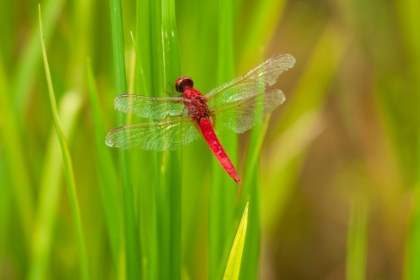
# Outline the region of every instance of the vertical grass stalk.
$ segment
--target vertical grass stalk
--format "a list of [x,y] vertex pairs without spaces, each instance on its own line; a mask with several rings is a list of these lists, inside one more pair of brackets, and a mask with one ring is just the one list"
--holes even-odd
[[93,75],[90,63],[88,63],[87,68],[89,87],[89,94],[93,117],[96,154],[96,162],[98,170],[98,175],[103,206],[111,250],[113,263],[116,270],[116,275],[120,275],[121,271],[119,263],[119,258],[121,250],[122,238],[122,226],[121,222],[122,218],[122,214],[120,210],[121,205],[118,200],[116,169],[112,160],[109,148],[104,145],[105,131],[102,114],[99,105],[99,100]]
[[[230,252],[228,261],[223,280],[235,280],[239,279],[239,277],[241,270],[241,263],[245,244],[245,240],[247,235],[248,215],[248,203],[246,203],[241,220],[240,221],[236,235]],[[257,278],[252,278],[255,279]]]
[[[216,279],[220,270],[224,267],[227,255],[225,253],[232,245],[233,239],[227,238],[230,234],[233,228],[234,214],[236,205],[235,200],[238,186],[224,171],[216,159],[211,158],[211,170],[209,216],[209,235],[208,240],[209,256],[208,265],[209,269],[208,274],[208,279]],[[233,45],[232,39],[233,33],[233,1],[230,0],[226,1],[220,0],[218,6],[219,10],[218,12],[219,18],[218,25],[217,84],[221,84],[234,78],[235,73],[234,68]],[[222,140],[222,144],[227,152],[234,165],[238,169],[237,159],[238,155],[237,148],[237,136],[232,134]]]
[[14,186],[10,188],[11,198],[14,197],[17,210],[24,233],[25,239],[29,238],[33,223],[32,223],[34,208],[33,196],[30,181],[30,174],[25,161],[24,150],[20,133],[18,129],[18,123],[12,102],[10,99],[9,87],[7,81],[6,73],[4,69],[2,57],[0,57],[0,105],[1,115],[3,123],[0,132],[2,144],[5,148],[3,152],[5,156],[4,158],[5,170],[8,174],[9,184],[4,183],[1,187],[8,188],[8,186]]
[[[159,166],[157,162],[157,153],[149,153],[147,157],[144,152],[140,151],[134,158],[138,165],[137,168],[139,168],[144,172],[142,178],[138,178],[137,182],[141,182],[138,188],[139,214],[140,246],[143,271],[141,276],[145,279],[157,279],[159,274],[159,268],[162,261],[160,257],[158,249],[159,233],[157,227],[157,206],[158,174]],[[150,42],[151,32],[151,11],[151,0],[140,0],[136,2],[136,26],[135,49],[136,55],[135,78],[135,92],[139,92],[144,95],[149,95],[153,94],[151,80],[151,65],[152,61],[151,54],[151,50],[152,46]]]
[[358,199],[352,203],[351,208],[351,213],[349,221],[347,252],[347,261],[346,280],[364,280],[366,276],[366,271],[365,273],[366,265],[367,237],[368,215],[368,206],[367,201],[362,199]]
[[70,203],[76,234],[77,246],[81,272],[81,278],[85,280],[89,279],[87,256],[84,242],[82,226],[78,201],[77,196],[72,163],[70,154],[64,134],[60,123],[51,76],[48,63],[46,50],[43,36],[41,14],[41,8],[38,4],[39,14],[39,18],[40,36],[45,69],[48,87],[50,103],[53,114],[53,119],[63,158],[64,167],[66,182]]
[[[139,249],[138,242],[138,233],[136,224],[134,203],[133,200],[133,191],[129,179],[129,165],[127,164],[126,151],[119,149],[120,168],[122,181],[124,228],[124,236],[126,271],[128,280],[139,279],[140,275],[140,271],[139,270],[141,262],[138,253]],[[111,26],[112,32],[113,54],[115,73],[116,86],[117,94],[127,93],[126,79],[125,56],[122,15],[121,4],[120,0],[111,0]],[[124,123],[125,118],[123,114],[120,114],[120,124]]]
[[[181,221],[182,207],[182,154],[182,150],[168,152],[164,153],[167,158],[166,172],[166,187],[169,192],[169,197],[170,209],[169,213],[170,233],[170,279],[181,279],[181,239],[182,225]],[[175,14],[175,0],[162,0],[161,9],[162,16],[161,29],[161,36],[163,53],[163,84],[166,92],[170,92],[169,84],[174,83],[175,79],[180,76],[181,72],[177,30]]]
[[[62,157],[59,152],[61,148],[56,136],[54,124],[50,131],[47,143],[47,149],[43,164],[39,192],[39,198],[38,207],[35,218],[32,242],[31,258],[28,279],[44,279],[48,270],[48,263],[54,240],[54,234],[61,190],[62,190],[60,182],[63,174]],[[68,92],[61,99],[59,105],[59,118],[65,135],[67,140],[71,141],[78,118],[82,108],[82,100],[80,95],[74,92]]]

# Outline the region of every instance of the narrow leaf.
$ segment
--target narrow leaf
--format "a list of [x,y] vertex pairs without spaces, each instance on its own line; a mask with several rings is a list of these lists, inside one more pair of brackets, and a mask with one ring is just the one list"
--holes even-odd
[[49,94],[50,103],[53,115],[53,119],[62,154],[67,188],[69,197],[73,220],[76,233],[77,246],[81,269],[81,279],[89,279],[86,251],[84,243],[82,225],[77,197],[74,174],[72,163],[69,150],[60,121],[51,77],[42,29],[41,10],[40,4],[38,5],[39,17],[40,37],[42,46],[42,50]]
[[248,216],[248,203],[247,203],[237,231],[231,251],[229,257],[227,266],[224,275],[224,279],[228,280],[239,279],[241,264],[242,255],[244,247],[247,228]]
[[367,240],[367,218],[368,208],[367,203],[363,200],[356,200],[352,205],[352,210],[349,223],[348,237],[347,254],[347,280],[365,280],[366,271],[365,273],[366,266],[366,246]]

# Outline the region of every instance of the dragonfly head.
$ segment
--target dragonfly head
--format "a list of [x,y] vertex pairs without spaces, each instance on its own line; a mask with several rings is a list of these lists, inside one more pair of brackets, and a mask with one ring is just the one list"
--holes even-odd
[[176,80],[175,84],[175,88],[177,92],[183,93],[186,87],[192,88],[193,86],[193,80],[189,77],[180,77]]

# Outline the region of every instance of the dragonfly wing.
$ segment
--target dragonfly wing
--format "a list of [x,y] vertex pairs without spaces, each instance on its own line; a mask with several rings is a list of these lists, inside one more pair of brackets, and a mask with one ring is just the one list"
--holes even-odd
[[147,96],[138,95],[130,94],[122,94],[117,97],[114,102],[115,108],[125,113],[133,113],[142,118],[163,119],[168,116],[176,116],[181,115],[185,113],[183,101],[183,97],[165,97],[159,98]]
[[199,137],[199,133],[193,123],[193,120],[189,118],[182,118],[177,120],[135,124],[118,127],[110,131],[106,137],[105,141],[108,146],[127,149],[135,149],[159,151],[168,150],[173,150],[181,148],[190,143]]
[[273,111],[274,109],[285,101],[285,96],[279,89],[270,89],[248,98],[239,100],[219,106],[215,109],[212,120],[215,126],[215,131],[219,134],[224,134],[228,130],[233,130],[238,133],[242,133],[249,129],[257,123],[261,123],[264,116]]
[[251,97],[264,91],[265,88],[274,84],[281,73],[293,67],[296,60],[291,54],[281,54],[272,57],[246,74],[230,82],[224,84],[214,89],[205,96],[207,99],[210,108],[226,103],[233,102]]

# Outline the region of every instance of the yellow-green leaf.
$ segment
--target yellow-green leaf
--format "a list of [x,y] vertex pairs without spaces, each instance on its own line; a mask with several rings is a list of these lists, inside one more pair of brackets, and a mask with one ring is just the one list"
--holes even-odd
[[225,280],[235,279],[239,279],[240,270],[242,257],[246,234],[248,217],[248,203],[247,203],[237,231],[231,251],[229,257],[228,262],[224,276]]

